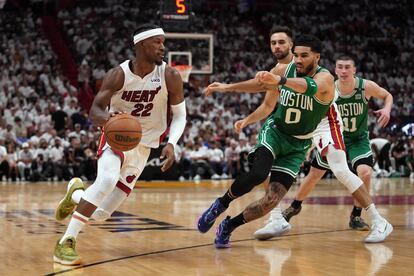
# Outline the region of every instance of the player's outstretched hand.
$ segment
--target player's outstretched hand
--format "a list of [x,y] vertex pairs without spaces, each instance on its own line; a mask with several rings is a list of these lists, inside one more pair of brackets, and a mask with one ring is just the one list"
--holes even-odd
[[388,123],[390,119],[390,111],[388,109],[382,108],[384,109],[381,109],[373,112],[379,117],[378,119],[378,123],[380,127],[385,127]]
[[161,159],[167,158],[166,159],[162,167],[161,166],[161,171],[164,172],[170,168],[173,165],[175,160],[174,149],[173,145],[169,143],[167,143],[167,144],[162,150],[162,152],[160,158]]
[[281,77],[277,75],[275,75],[269,72],[265,71],[259,71],[256,75],[255,79],[256,79],[261,86],[268,90],[275,90],[279,84]]
[[204,90],[205,96],[209,96],[213,94],[215,92],[226,92],[227,86],[227,84],[222,83],[218,82],[214,82],[211,84]]
[[239,134],[242,130],[244,128],[249,125],[249,124],[246,118],[245,119],[239,120],[234,123],[234,128],[235,132]]

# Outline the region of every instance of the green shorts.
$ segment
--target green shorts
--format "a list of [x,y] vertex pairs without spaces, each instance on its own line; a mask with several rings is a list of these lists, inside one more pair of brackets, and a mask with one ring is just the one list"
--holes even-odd
[[[363,164],[367,165],[371,167],[373,166],[373,156],[368,137],[368,133],[367,135],[362,135],[355,137],[348,137],[344,135],[344,141],[348,160],[352,163],[352,168],[356,169],[356,165]],[[329,170],[329,166],[327,162],[326,158],[322,157],[319,152],[317,152],[314,160],[311,165],[317,168]]]
[[[355,168],[355,165],[359,160],[364,159],[368,159],[372,160],[373,157],[373,156],[368,136],[368,134],[359,136],[355,137],[348,137],[344,134],[344,141],[347,153],[348,159],[351,163],[353,168]],[[366,165],[368,165],[372,166],[372,161]]]
[[278,130],[274,124],[274,119],[268,119],[262,127],[258,136],[258,142],[254,149],[250,153],[248,157],[249,161],[253,161],[254,153],[259,147],[265,147],[272,152],[274,159],[271,170],[285,173],[291,175],[294,179],[299,172],[300,166],[305,159],[306,154],[312,143],[311,139],[299,139],[283,133]]

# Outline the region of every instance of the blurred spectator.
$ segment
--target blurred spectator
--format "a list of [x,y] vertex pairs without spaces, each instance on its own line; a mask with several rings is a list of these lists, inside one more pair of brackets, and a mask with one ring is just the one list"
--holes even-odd
[[235,140],[231,140],[230,143],[230,147],[227,147],[225,151],[225,157],[227,164],[227,174],[231,176],[232,178],[236,178],[240,171],[240,152],[238,148],[237,149],[238,144]]
[[224,165],[225,167],[224,158],[224,153],[220,148],[220,143],[217,141],[212,140],[210,144],[212,146],[209,150],[209,162],[211,165],[214,172],[214,173],[211,178],[214,179],[225,178],[229,177],[224,173]]
[[17,163],[18,159],[17,154],[15,150],[15,146],[14,143],[9,143],[7,146],[7,159],[9,166],[9,176],[8,180],[16,181],[16,180],[18,177],[20,181],[21,179],[21,177],[18,170]]
[[7,180],[9,177],[9,165],[8,161],[7,150],[5,146],[4,145],[4,139],[2,138],[0,138],[0,181],[2,181],[4,176],[5,176]]
[[51,167],[49,162],[45,161],[44,157],[41,153],[32,161],[31,168],[31,172],[30,181],[36,182],[37,181],[44,181],[48,180],[48,176],[50,176]]
[[30,179],[31,175],[31,168],[32,162],[34,159],[33,153],[31,151],[28,143],[23,143],[22,145],[22,149],[19,153],[18,156],[17,165],[19,172],[20,177],[22,181],[25,181],[26,179]]
[[392,156],[395,160],[395,170],[399,172],[400,174],[404,174],[404,169],[405,161],[407,154],[407,150],[404,139],[399,138],[391,147],[391,154]]
[[24,126],[20,117],[16,116],[14,120],[14,129],[16,136],[16,138],[17,140],[22,142],[27,140],[27,130],[25,126]]
[[208,149],[207,147],[203,145],[203,139],[200,138],[196,139],[196,140],[194,144],[194,148],[191,153],[190,157],[193,162],[192,163],[191,162],[193,179],[195,180],[199,180],[203,178],[209,178],[216,174],[215,173],[211,166],[212,165],[208,162],[209,158],[209,154]]
[[[61,139],[57,138],[55,140],[55,145],[51,148],[49,153],[50,157],[51,165],[52,163],[53,176],[57,178],[59,181],[63,179],[64,173],[65,162],[64,161],[64,149],[61,142]],[[69,174],[68,172],[67,175]]]
[[408,154],[406,158],[406,164],[408,168],[410,175],[410,179],[414,179],[414,148],[410,148],[408,152]]
[[54,126],[53,126],[59,136],[62,136],[64,133],[67,125],[68,117],[68,116],[63,110],[57,109],[55,104],[51,104],[50,107],[51,118],[54,124]]
[[372,150],[374,154],[374,163],[378,163],[378,165],[381,170],[385,170],[389,172],[390,172],[391,163],[390,156],[390,149],[391,145],[389,141],[387,139],[383,138],[375,138],[370,140]]

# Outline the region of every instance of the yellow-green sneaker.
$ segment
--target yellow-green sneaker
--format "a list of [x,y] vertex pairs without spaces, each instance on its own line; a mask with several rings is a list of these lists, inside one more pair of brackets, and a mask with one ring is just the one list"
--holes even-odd
[[79,255],[77,254],[75,249],[76,243],[76,241],[74,237],[67,237],[63,242],[62,244],[59,243],[60,239],[57,241],[54,252],[54,262],[59,263],[65,265],[78,265],[81,263],[81,259]]
[[73,178],[68,182],[67,192],[65,196],[59,203],[56,209],[55,214],[55,218],[57,221],[61,221],[70,215],[76,206],[77,205],[72,199],[72,194],[77,190],[85,190],[83,181],[79,178]]

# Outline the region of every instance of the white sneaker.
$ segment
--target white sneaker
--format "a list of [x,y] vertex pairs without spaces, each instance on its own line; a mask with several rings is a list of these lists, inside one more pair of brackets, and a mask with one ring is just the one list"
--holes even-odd
[[224,172],[221,176],[221,179],[226,179],[230,177],[225,173]]
[[374,221],[371,227],[371,231],[365,239],[366,244],[367,243],[376,243],[383,242],[386,238],[389,234],[390,235],[393,230],[393,226],[387,221],[384,219],[382,220]]
[[220,179],[220,176],[217,174],[213,174],[211,177],[211,179],[216,180]]
[[197,174],[197,175],[194,176],[193,180],[196,181],[200,181],[201,180],[201,176]]
[[264,227],[258,230],[254,233],[254,238],[260,240],[266,240],[275,237],[280,236],[285,233],[289,232],[291,229],[291,225],[287,222],[283,216],[279,217],[275,217],[272,213],[269,219]]
[[186,180],[184,176],[180,176],[179,179],[180,182],[182,182]]

